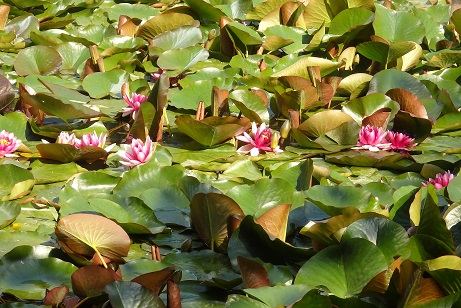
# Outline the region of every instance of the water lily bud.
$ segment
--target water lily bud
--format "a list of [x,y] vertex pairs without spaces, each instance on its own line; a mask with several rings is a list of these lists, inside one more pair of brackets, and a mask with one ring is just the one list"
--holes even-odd
[[208,34],[208,40],[211,40],[215,38],[216,36],[216,31],[215,29],[211,29]]
[[274,149],[278,146],[280,138],[280,133],[276,131],[274,131],[271,136],[271,145],[270,145],[272,149]]
[[286,120],[283,124],[280,130],[280,134],[283,139],[286,139],[288,136],[289,132],[291,128],[291,124],[290,120]]

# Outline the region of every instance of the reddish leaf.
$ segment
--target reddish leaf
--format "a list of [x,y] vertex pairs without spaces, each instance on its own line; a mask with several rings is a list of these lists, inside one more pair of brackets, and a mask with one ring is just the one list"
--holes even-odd
[[270,209],[258,218],[256,222],[262,226],[266,232],[283,241],[285,241],[287,227],[288,217],[290,210],[291,204],[283,204],[278,206],[277,206]]
[[95,265],[88,265],[78,269],[78,270],[73,273],[71,277],[72,281],[72,286],[73,292],[77,295],[81,297],[95,297],[100,295],[104,293],[104,289],[106,285],[113,282],[122,280],[120,276],[116,272],[110,268],[105,268]]
[[93,257],[95,252],[112,260],[121,263],[125,262],[122,257],[127,256],[130,246],[130,239],[127,233],[116,223],[102,216],[90,214],[73,214],[60,219],[55,230],[58,242],[66,252],[89,257]]
[[401,111],[404,111],[415,117],[428,119],[428,115],[426,110],[424,106],[417,96],[407,90],[399,88],[389,90],[386,94],[388,96],[393,100],[399,103]]
[[260,264],[254,261],[247,259],[243,257],[239,256],[237,259],[239,267],[242,277],[244,288],[257,288],[266,286],[270,286],[269,276],[265,268]]
[[170,280],[167,283],[168,287],[167,302],[167,306],[170,308],[181,308],[182,306],[181,304],[180,291],[179,287],[174,281]]
[[69,292],[69,288],[66,286],[59,286],[61,287],[56,287],[48,291],[47,292],[44,299],[43,304],[46,305],[52,306],[56,306],[63,302],[64,298],[65,299]]
[[130,281],[138,283],[147,288],[151,290],[154,294],[159,295],[163,289],[166,283],[175,272],[175,267],[169,267],[158,271],[144,274],[137,277]]

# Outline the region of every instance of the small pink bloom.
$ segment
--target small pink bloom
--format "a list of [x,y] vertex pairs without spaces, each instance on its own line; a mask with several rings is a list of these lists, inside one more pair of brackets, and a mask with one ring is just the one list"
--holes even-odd
[[440,173],[436,174],[436,175],[435,179],[429,178],[427,182],[423,182],[422,185],[426,187],[430,184],[434,185],[434,187],[438,190],[442,189],[442,188],[447,186],[454,177],[454,176],[450,171],[446,171],[444,174]]
[[79,148],[81,143],[80,139],[77,138],[74,133],[70,134],[67,132],[61,132],[56,141],[56,143],[63,144],[69,144],[74,146],[75,147]]
[[390,148],[393,150],[399,150],[408,151],[408,150],[416,145],[416,143],[414,143],[414,138],[410,138],[408,135],[398,132],[388,131],[386,138],[391,143]]
[[9,133],[4,130],[3,129],[0,133],[0,157],[14,157],[18,155],[13,154],[18,148],[21,144],[21,140],[17,139],[13,133]]
[[236,151],[245,154],[250,153],[251,156],[255,156],[259,155],[260,151],[277,153],[284,152],[277,147],[273,148],[271,146],[271,139],[272,133],[270,128],[266,128],[266,124],[262,123],[258,128],[255,122],[252,123],[251,137],[248,133],[244,132],[242,136],[237,136],[236,138],[241,141],[248,143],[248,144],[241,147]]
[[357,143],[356,147],[351,149],[364,149],[375,152],[381,150],[385,150],[389,149],[390,145],[385,138],[387,134],[381,127],[375,127],[370,125],[362,126],[359,135],[359,139]]
[[130,145],[121,145],[125,149],[118,151],[118,155],[122,158],[123,161],[120,161],[120,163],[127,166],[132,167],[146,163],[152,156],[155,150],[155,147],[152,142],[149,136],[146,139],[145,143],[138,139],[133,139]]
[[75,147],[79,148],[85,146],[93,146],[97,147],[104,148],[104,147],[106,140],[106,136],[103,132],[98,136],[96,132],[92,133],[94,134],[89,133],[82,136],[80,145]]
[[122,116],[125,116],[131,114],[133,119],[135,119],[137,111],[138,111],[142,103],[143,103],[149,99],[145,96],[141,94],[133,93],[131,98],[126,95],[123,96],[123,97],[125,101],[129,106],[129,107],[122,108]]

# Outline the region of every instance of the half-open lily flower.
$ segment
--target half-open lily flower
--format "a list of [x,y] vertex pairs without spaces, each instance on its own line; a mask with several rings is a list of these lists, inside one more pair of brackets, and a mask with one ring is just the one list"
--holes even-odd
[[13,154],[18,148],[21,144],[22,143],[13,133],[9,133],[4,130],[3,129],[0,133],[0,157],[15,157],[18,155]]
[[414,143],[414,138],[410,138],[408,135],[398,132],[388,131],[386,138],[391,144],[390,147],[392,150],[403,151],[408,151],[408,150],[416,145],[416,143]]
[[117,144],[112,144],[104,148],[106,141],[106,134],[102,133],[98,136],[96,132],[93,132],[93,134],[89,133],[82,136],[81,141],[79,145],[76,145],[77,148],[80,148],[84,146],[93,146],[103,148],[106,152],[110,152],[111,149]]
[[145,96],[141,94],[133,93],[131,99],[129,96],[125,95],[123,97],[125,101],[129,106],[129,107],[122,108],[122,116],[125,116],[131,114],[133,119],[135,119],[137,111],[138,111],[142,103],[143,103],[149,99]]
[[106,140],[106,135],[103,133],[102,133],[98,136],[96,132],[93,132],[93,134],[89,133],[82,136],[81,141],[81,147],[86,146],[93,146],[97,147],[104,148],[104,147]]
[[252,126],[251,135],[245,132],[244,131],[243,136],[237,136],[236,138],[241,141],[248,143],[237,150],[238,153],[243,153],[245,154],[250,153],[251,156],[255,156],[259,155],[260,151],[277,153],[284,152],[277,147],[273,148],[271,146],[271,142],[272,132],[270,128],[266,127],[266,123],[262,123],[258,128],[256,123],[253,121]]
[[422,185],[426,187],[430,184],[434,185],[434,187],[438,190],[442,189],[442,188],[447,186],[454,177],[454,176],[450,171],[446,171],[444,174],[440,173],[436,174],[436,176],[434,179],[430,178],[429,178],[427,182],[423,182]]
[[132,139],[131,145],[126,144],[121,146],[125,149],[118,151],[118,155],[122,158],[123,161],[120,161],[120,163],[127,166],[132,167],[143,164],[150,160],[155,150],[155,144],[153,144],[149,136],[146,139],[145,143],[138,139]]
[[380,127],[375,127],[370,125],[362,126],[362,127],[359,133],[359,139],[356,146],[351,149],[363,149],[375,152],[381,150],[385,150],[389,149],[391,144],[387,142],[386,138],[387,132]]
[[79,148],[81,144],[81,140],[76,137],[74,133],[70,134],[67,132],[61,132],[56,141],[56,143],[63,144],[69,144],[74,146],[75,147]]

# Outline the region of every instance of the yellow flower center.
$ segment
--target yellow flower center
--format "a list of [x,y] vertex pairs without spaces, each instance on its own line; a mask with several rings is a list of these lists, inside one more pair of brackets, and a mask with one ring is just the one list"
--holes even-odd
[[7,139],[0,139],[0,145],[10,145],[11,143],[11,141]]

